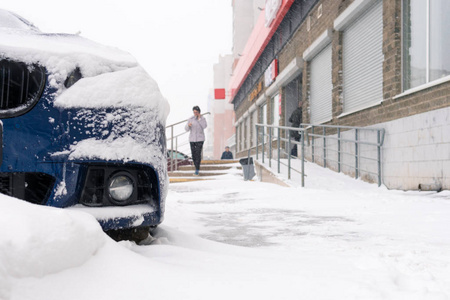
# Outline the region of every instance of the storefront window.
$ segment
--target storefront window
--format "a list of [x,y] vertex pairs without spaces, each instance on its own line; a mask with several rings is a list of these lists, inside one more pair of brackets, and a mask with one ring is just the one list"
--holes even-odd
[[450,75],[450,17],[450,1],[446,0],[442,0],[438,1],[434,0],[429,2],[430,4],[430,81],[436,80],[443,77]]
[[250,119],[251,118],[247,117],[244,122],[245,122],[245,149],[248,149],[250,146]]
[[[267,125],[268,124],[267,107],[267,103],[265,103],[261,106],[260,110],[261,116],[261,124]],[[264,131],[265,141],[269,140],[268,139],[268,128],[266,127],[264,127],[263,133]]]
[[[273,119],[272,125],[277,126],[279,126],[280,114],[280,94],[276,94],[273,98],[272,96],[272,121]],[[274,128],[272,134],[273,137],[278,137],[278,129]]]
[[252,147],[255,146],[256,138],[256,128],[255,128],[257,121],[257,110],[255,110],[251,115],[251,145]]
[[403,0],[403,89],[407,90],[418,86],[450,75],[450,57],[447,55],[450,48],[450,20],[447,15],[450,15],[450,1],[446,0]]

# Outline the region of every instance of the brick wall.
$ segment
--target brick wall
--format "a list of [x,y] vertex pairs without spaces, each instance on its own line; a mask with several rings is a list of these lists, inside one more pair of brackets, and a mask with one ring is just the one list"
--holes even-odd
[[[342,48],[343,33],[333,30],[333,22],[354,0],[324,0],[318,2],[309,14],[310,22],[309,32],[305,21],[278,55],[279,69],[281,73],[295,57],[302,57],[304,51],[326,30],[332,29],[332,109],[333,119],[327,124],[365,127],[366,126],[387,126],[387,131],[392,130],[398,124],[414,126],[414,122],[432,122],[433,118],[441,118],[447,114],[450,106],[450,81],[424,87],[416,92],[402,94],[402,73],[401,0],[383,0],[383,42],[382,49],[384,57],[383,66],[383,100],[381,104],[340,117],[343,111]],[[428,161],[426,157],[418,157],[424,154],[424,150],[418,150],[413,161],[406,158],[401,163],[410,164],[415,171],[406,171],[397,175],[389,174],[389,170],[394,171],[389,163],[400,164],[396,159],[401,156],[402,147],[398,145],[398,139],[387,139],[384,167],[387,171],[386,180],[392,188],[417,188],[417,182],[414,178],[420,178],[422,182],[426,182],[425,178],[420,177],[420,171],[425,165],[420,161]],[[303,71],[303,119],[305,123],[310,123],[309,98],[309,64],[305,61]],[[445,135],[449,137],[450,127],[450,121],[446,120],[432,128],[433,136]],[[442,158],[449,141],[444,139],[433,153]],[[236,113],[237,119],[244,114],[253,103],[248,101],[241,105]],[[442,165],[438,169],[443,175],[442,164],[445,160],[441,160],[428,164],[434,166]],[[396,179],[391,180],[387,178],[395,178],[400,176],[409,177],[408,181]],[[416,140],[423,134],[423,130],[415,130]],[[318,19],[318,8],[322,4],[322,15]],[[282,90],[282,108],[286,107]],[[281,121],[284,125],[284,113]],[[409,147],[415,147],[413,141]],[[448,178],[448,174],[440,178]],[[434,173],[433,181],[437,180]],[[424,129],[429,125],[423,124]],[[268,104],[267,109],[272,109]]]

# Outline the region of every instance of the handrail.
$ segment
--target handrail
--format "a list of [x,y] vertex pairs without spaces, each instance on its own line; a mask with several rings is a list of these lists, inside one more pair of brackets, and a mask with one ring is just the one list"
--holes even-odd
[[[170,137],[165,139],[167,140],[165,141],[171,141],[171,145],[170,150],[174,151],[172,150],[178,151],[178,137],[188,133],[186,131],[182,133],[175,136],[174,135],[174,127],[177,125],[187,122],[189,119],[189,118],[166,126],[165,128],[166,130],[170,128],[171,132]],[[174,169],[174,161],[172,157],[171,162],[171,171],[175,170]],[[175,168],[179,167],[178,166],[178,159],[174,159],[176,160]],[[210,112],[206,112],[206,113],[201,114],[202,116],[211,114]],[[175,141],[175,150],[174,147],[174,139]]]
[[359,127],[355,126],[355,127],[350,126],[338,125],[318,125],[303,123],[299,125],[302,126],[307,126],[303,129],[310,129],[313,127],[331,128],[342,129],[358,130],[371,131],[381,131],[382,134],[380,143],[381,142],[380,146],[382,146],[384,142],[385,133],[385,129],[384,128],[364,127]]
[[[184,120],[183,120],[173,124],[169,125],[166,126],[166,129],[170,127],[172,127],[179,124],[183,123],[189,120],[189,118]],[[209,112],[205,112],[207,113],[201,114],[202,116],[207,115],[212,113]]]
[[[296,170],[291,167],[291,158],[290,151],[284,151],[288,153],[288,165],[287,163],[288,171],[288,179],[292,178],[291,177],[291,169],[296,171],[301,174],[301,186],[304,187],[305,179],[304,163],[305,161],[305,153],[304,149],[305,145],[305,138],[307,135],[306,129],[302,128],[295,127],[281,126],[262,124],[255,124],[256,130],[256,159],[258,159],[258,148],[260,144],[258,143],[259,131],[259,127],[265,127],[269,128],[269,167],[271,166],[272,152],[272,129],[278,129],[277,141],[278,153],[277,163],[278,173],[280,173],[280,168],[281,160],[280,151],[281,145],[280,141],[282,140],[287,142],[287,149],[291,148],[291,142],[290,136],[291,130],[295,131],[302,132],[300,140],[300,143],[294,142],[298,145],[301,145],[301,156],[301,171]],[[264,137],[266,136],[263,130],[262,135],[262,141],[261,145],[262,153],[262,161],[264,164]],[[280,130],[287,130],[288,139],[281,138]]]
[[[268,150],[269,167],[271,167],[273,138],[272,131],[278,130],[277,138],[278,168],[278,174],[280,170],[281,149],[285,150],[283,155],[287,155],[288,179],[290,179],[291,169],[302,174],[302,188],[304,185],[304,172],[305,148],[307,146],[313,163],[317,157],[323,160],[323,167],[328,168],[327,161],[337,164],[338,172],[341,172],[341,166],[354,168],[355,178],[359,177],[361,171],[378,176],[378,186],[381,186],[381,148],[384,142],[385,132],[385,128],[362,127],[358,127],[334,125],[315,125],[302,123],[300,127],[293,127],[262,124],[255,124],[256,128],[256,159],[258,159],[259,149],[261,149],[262,155],[262,163],[264,163],[265,151],[265,143],[268,143],[269,151]],[[301,155],[297,155],[302,162],[301,166],[302,170],[298,171],[291,167],[291,144],[301,146]],[[361,155],[361,145],[363,145],[376,148],[376,157],[369,157],[370,155]],[[377,171],[372,171],[375,168],[363,169],[362,161],[371,161],[377,163]],[[300,141],[291,140],[291,131],[296,131],[302,134]],[[353,151],[343,151],[341,148],[343,143],[349,143],[353,145]],[[360,137],[360,132],[376,132],[376,140],[372,142],[373,134]],[[345,158],[349,155],[354,157],[354,162],[351,166]],[[336,133],[331,134],[327,134],[326,129],[331,128],[336,129]],[[320,147],[323,153],[316,154],[316,148]],[[326,157],[329,152],[337,157]],[[332,144],[326,142],[330,140],[338,141]],[[354,130],[354,138],[349,137],[349,136]],[[344,131],[345,137],[340,136]],[[266,130],[259,130],[262,128],[266,128]],[[284,132],[283,136],[281,133],[282,129]],[[283,146],[281,141],[285,142]],[[363,167],[370,167],[370,163],[369,165]]]

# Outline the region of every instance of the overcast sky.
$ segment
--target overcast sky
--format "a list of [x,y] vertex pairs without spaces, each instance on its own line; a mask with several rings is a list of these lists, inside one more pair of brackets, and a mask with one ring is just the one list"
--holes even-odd
[[232,15],[231,0],[90,0],[65,1],[57,0],[4,0],[1,8],[12,11],[26,18],[44,32],[81,33],[82,36],[103,44],[116,47],[131,53],[158,83],[163,94],[169,101],[171,108],[167,125],[192,116],[193,105],[200,105],[202,112],[206,111],[207,95],[213,83],[212,70],[213,64],[218,62],[218,56],[231,53],[232,41]]

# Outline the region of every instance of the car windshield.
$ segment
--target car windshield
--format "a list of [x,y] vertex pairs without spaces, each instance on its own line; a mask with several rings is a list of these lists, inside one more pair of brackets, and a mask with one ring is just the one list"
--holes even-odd
[[0,27],[8,28],[21,29],[26,29],[35,31],[39,30],[31,23],[19,16],[11,12],[4,10],[0,10]]

